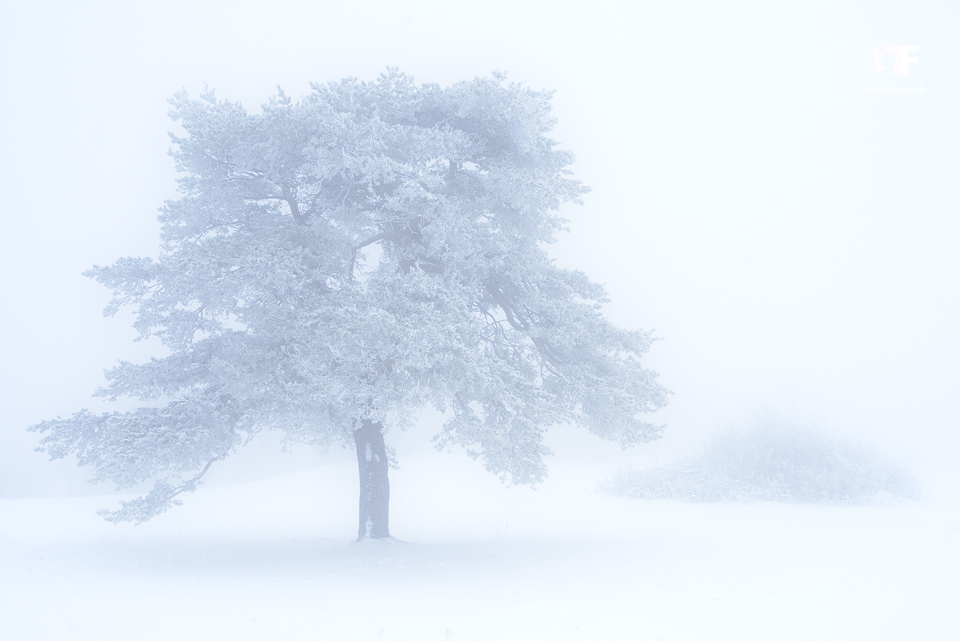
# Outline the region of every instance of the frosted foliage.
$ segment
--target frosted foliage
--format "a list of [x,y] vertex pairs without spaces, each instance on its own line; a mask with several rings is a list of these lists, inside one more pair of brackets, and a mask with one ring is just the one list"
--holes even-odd
[[842,441],[775,417],[766,417],[746,429],[719,434],[704,445],[698,455],[671,465],[645,470],[623,468],[601,486],[607,492],[641,498],[675,498],[704,502],[755,500],[764,500],[805,503],[852,504],[870,503],[884,496],[909,499],[919,498],[920,484],[912,473],[888,461],[869,448]]
[[140,337],[159,337],[171,355],[142,364],[123,362],[108,372],[100,397],[134,397],[154,406],[125,414],[94,415],[85,411],[34,426],[53,458],[75,452],[95,477],[125,487],[158,477],[154,492],[111,517],[141,521],[166,508],[177,493],[195,488],[201,472],[266,427],[283,429],[291,442],[353,444],[352,432],[362,419],[401,428],[429,403],[450,417],[436,441],[439,448],[459,443],[507,482],[534,484],[545,477],[543,432],[551,425],[571,422],[625,447],[658,437],[662,428],[642,421],[640,416],[665,404],[665,391],[638,361],[652,343],[649,333],[617,329],[600,315],[605,292],[581,273],[556,268],[543,249],[565,225],[556,210],[563,202],[576,202],[587,189],[569,174],[573,156],[551,140],[550,93],[534,91],[495,76],[449,86],[419,85],[393,69],[372,83],[349,79],[317,86],[299,103],[280,93],[254,114],[209,92],[194,100],[182,93],[171,99],[171,114],[187,134],[172,137],[181,197],[161,208],[162,240],[160,259],[126,258],[87,273],[115,293],[106,315],[132,305]]

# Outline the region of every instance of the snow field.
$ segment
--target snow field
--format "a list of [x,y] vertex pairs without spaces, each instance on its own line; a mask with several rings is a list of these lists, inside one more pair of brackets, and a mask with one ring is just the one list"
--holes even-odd
[[551,478],[536,491],[523,487],[504,489],[494,477],[460,454],[402,458],[400,470],[392,470],[392,532],[399,540],[352,543],[356,529],[356,468],[344,461],[258,481],[203,488],[185,498],[185,505],[138,527],[103,522],[93,510],[116,505],[117,496],[0,501],[0,639],[290,639],[408,639],[445,641],[503,639],[947,639],[960,637],[957,619],[960,520],[954,502],[947,499],[885,507],[833,507],[763,503],[739,505],[636,500],[597,494],[594,483],[610,469],[551,460]]

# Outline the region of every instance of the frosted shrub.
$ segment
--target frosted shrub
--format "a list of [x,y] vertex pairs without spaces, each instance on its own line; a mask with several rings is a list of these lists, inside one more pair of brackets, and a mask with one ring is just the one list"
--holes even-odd
[[627,467],[622,468],[600,486],[602,490],[612,494],[641,498],[672,498],[701,502],[764,500],[803,503],[860,504],[873,502],[880,496],[915,499],[920,495],[920,484],[913,474],[884,459],[870,449],[841,441],[817,431],[800,427],[786,421],[767,418],[745,429],[719,434],[706,443],[696,455],[670,465],[643,470]]

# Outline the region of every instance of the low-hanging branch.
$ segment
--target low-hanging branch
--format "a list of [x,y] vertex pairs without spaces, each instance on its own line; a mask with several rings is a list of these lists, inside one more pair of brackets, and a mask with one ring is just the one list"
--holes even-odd
[[175,487],[164,481],[158,481],[147,495],[128,501],[120,501],[121,508],[117,510],[100,509],[96,512],[106,520],[117,523],[125,521],[132,521],[136,525],[148,520],[157,514],[164,512],[172,506],[181,505],[181,501],[174,498],[185,492],[194,492],[199,485],[201,479],[215,462],[223,457],[215,457],[206,463],[205,467],[195,476]]

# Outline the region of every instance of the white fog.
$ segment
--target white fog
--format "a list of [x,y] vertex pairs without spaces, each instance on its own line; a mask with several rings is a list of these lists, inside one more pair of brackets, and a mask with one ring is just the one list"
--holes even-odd
[[[167,2],[148,5],[97,1],[9,3],[0,8],[3,227],[0,238],[0,639],[437,639],[957,639],[960,501],[957,321],[960,301],[957,11],[951,3],[766,3],[328,2]],[[111,459],[143,424],[136,408],[160,409],[169,397],[92,397],[111,369],[122,385],[150,378],[115,367],[180,355],[175,341],[138,337],[136,302],[105,318],[112,291],[82,272],[129,257],[164,259],[178,248],[156,214],[181,208],[173,150],[198,167],[185,141],[234,125],[194,115],[207,87],[257,121],[279,90],[316,119],[346,78],[391,90],[383,100],[433,100],[450,114],[408,141],[410,159],[445,148],[420,166],[422,192],[408,203],[404,242],[435,243],[448,257],[408,256],[383,226],[351,238],[350,277],[315,296],[396,306],[455,272],[482,284],[483,314],[528,345],[507,357],[539,363],[528,389],[513,370],[467,359],[411,374],[437,343],[459,332],[440,313],[400,320],[406,356],[381,351],[374,373],[313,388],[284,406],[303,376],[291,377],[269,410],[252,391],[240,418],[209,452],[194,444],[180,460],[143,445],[133,459]],[[524,185],[524,202],[557,202],[565,227],[551,243],[548,221],[487,245],[524,256],[495,277],[464,259],[411,203],[446,203],[457,170],[506,203],[510,194],[485,166],[452,160],[457,148],[493,155],[497,144],[454,128],[480,102],[477,131],[509,112],[509,126],[557,141],[532,169],[522,153],[501,153],[496,170]],[[264,311],[254,318],[249,285],[220,329],[273,337],[294,367],[327,363],[286,349],[300,337]],[[536,307],[571,325],[551,338],[503,275],[514,271],[580,292]],[[389,537],[357,483],[365,461],[389,459]],[[354,336],[344,314],[300,308],[288,316],[319,330],[309,336]],[[245,196],[246,204],[307,236],[295,204],[263,204],[282,197]],[[201,288],[210,299],[233,295],[187,265],[156,278]],[[224,261],[287,266],[270,238]],[[565,270],[579,270],[607,291],[600,321],[587,310],[593,292]],[[35,451],[44,435],[59,438],[65,457]],[[306,338],[301,353],[323,341],[346,369],[341,342]],[[186,491],[148,494],[166,475]],[[495,424],[493,407],[510,406],[511,429]],[[229,387],[220,373],[190,389]],[[545,260],[525,262],[527,246],[543,248]],[[366,339],[394,331],[372,321]],[[427,392],[450,397],[442,415]],[[302,429],[327,444],[296,443]],[[347,217],[330,224],[339,234],[354,224]],[[483,380],[472,397],[460,379]],[[483,204],[483,226],[501,210]],[[331,424],[301,422],[315,410]],[[213,460],[196,491],[189,484]]]

